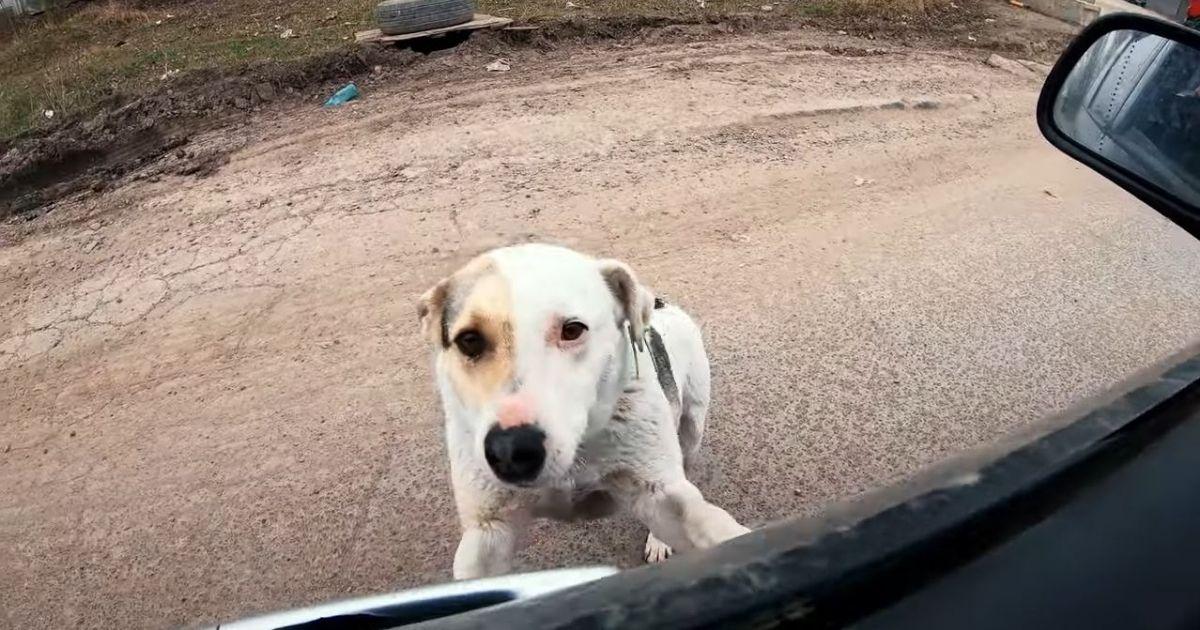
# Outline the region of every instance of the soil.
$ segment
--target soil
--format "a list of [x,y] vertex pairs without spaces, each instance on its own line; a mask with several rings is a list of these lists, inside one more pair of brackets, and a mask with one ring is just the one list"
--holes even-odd
[[[1032,117],[1040,80],[986,64],[985,50],[810,29],[746,33],[692,25],[651,29],[635,38],[538,47],[497,38],[490,47],[435,53],[366,83],[365,98],[331,110],[302,97],[188,136],[188,142],[103,190],[65,197],[39,216],[0,225],[0,579],[0,627],[178,627],[447,580],[458,533],[442,444],[442,421],[413,307],[419,294],[483,248],[543,239],[626,260],[652,287],[701,321],[714,371],[714,397],[699,484],[708,497],[750,526],[813,513],[1080,405],[1193,343],[1200,324],[1200,255],[1194,239],[1108,182],[1053,150],[1039,135]],[[538,524],[518,568],[639,563],[645,530],[625,516],[588,524]],[[174,172],[191,154],[222,156],[201,176]],[[485,71],[501,53],[512,70]]]
[[[261,63],[233,76],[214,71],[189,73],[169,82],[147,95],[132,100],[112,99],[90,119],[73,121],[53,129],[0,144],[0,219],[15,215],[33,219],[47,211],[47,204],[73,193],[106,188],[128,173],[150,165],[143,177],[165,172],[204,176],[240,143],[195,152],[186,148],[194,134],[232,125],[264,108],[318,100],[347,82],[420,81],[423,76],[442,69],[430,60],[465,41],[455,37],[416,43],[407,48],[366,47],[360,50],[341,50],[290,63]],[[699,23],[664,17],[565,18],[539,24],[536,29],[479,34],[455,52],[458,56],[500,55],[523,49],[543,50],[568,48],[614,38],[629,41],[678,41],[715,34],[753,33],[805,27],[844,32],[870,39],[886,37],[892,44],[977,49],[1051,61],[1073,31],[1065,25],[994,2],[964,2],[964,6],[920,18],[886,19],[851,16],[818,18],[735,13]],[[166,154],[177,159],[154,163]]]
[[[0,218],[12,215],[37,216],[47,203],[83,189],[103,188],[132,170],[150,165],[152,171],[162,171],[164,165],[152,163],[165,154],[187,145],[192,135],[205,130],[224,127],[272,101],[336,77],[354,76],[370,69],[373,57],[367,54],[351,55],[341,53],[311,59],[302,64],[264,64],[238,76],[215,76],[211,73],[191,73],[150,95],[125,103],[112,103],[89,120],[66,125],[47,133],[17,140],[0,148]],[[191,155],[185,150],[186,165],[172,165],[167,169],[182,174],[205,174],[213,161],[213,155]],[[385,55],[376,54],[374,59],[383,62]]]

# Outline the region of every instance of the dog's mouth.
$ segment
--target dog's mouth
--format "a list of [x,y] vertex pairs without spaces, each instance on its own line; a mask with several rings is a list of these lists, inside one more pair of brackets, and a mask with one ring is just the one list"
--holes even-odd
[[492,466],[492,473],[500,482],[509,487],[521,490],[537,490],[568,487],[572,485],[573,473],[579,465],[573,462],[565,467],[553,454],[549,453],[543,467],[536,477],[525,479],[506,479]]
[[556,487],[563,483],[558,476],[540,475],[537,478],[524,480],[515,480],[505,479],[493,469],[492,472],[494,477],[504,486],[516,490],[538,490]]

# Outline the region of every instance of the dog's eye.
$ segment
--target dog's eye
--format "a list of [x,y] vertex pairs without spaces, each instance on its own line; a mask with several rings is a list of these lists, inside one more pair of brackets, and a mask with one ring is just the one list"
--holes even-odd
[[588,329],[586,325],[578,321],[569,321],[563,324],[561,331],[561,339],[564,341],[574,341],[579,339]]
[[455,338],[454,343],[462,354],[471,359],[478,359],[487,349],[487,341],[482,335],[475,331],[471,330],[467,330],[459,333]]

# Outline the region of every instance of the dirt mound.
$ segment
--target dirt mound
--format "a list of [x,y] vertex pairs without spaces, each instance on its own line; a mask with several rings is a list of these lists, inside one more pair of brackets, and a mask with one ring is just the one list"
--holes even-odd
[[[195,72],[169,81],[148,95],[125,102],[114,100],[89,120],[70,122],[47,133],[28,135],[0,145],[0,218],[16,215],[36,216],[42,204],[86,188],[100,189],[117,177],[164,154],[184,147],[193,134],[275,100],[287,98],[301,89],[338,78],[357,75],[369,69],[374,60],[365,52],[318,55],[298,64],[263,63],[238,76],[221,76],[214,72]],[[182,149],[183,162],[175,164],[176,171],[186,174],[201,172],[214,165],[215,155],[192,155]]]

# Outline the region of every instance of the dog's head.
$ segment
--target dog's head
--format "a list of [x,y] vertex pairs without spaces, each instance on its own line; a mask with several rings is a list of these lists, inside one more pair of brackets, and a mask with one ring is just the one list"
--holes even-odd
[[638,339],[652,311],[654,296],[640,285],[629,267],[615,260],[598,260],[564,248],[532,244],[494,250],[479,257],[427,291],[417,303],[423,333],[435,347],[439,385],[447,414],[458,421],[451,429],[465,431],[472,457],[482,457],[500,481],[525,486],[552,484],[564,477],[571,467],[581,440],[593,423],[604,421],[603,404],[611,404],[625,366],[626,323]]

